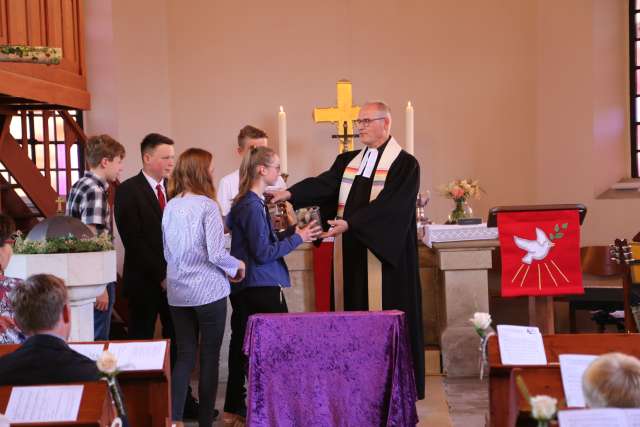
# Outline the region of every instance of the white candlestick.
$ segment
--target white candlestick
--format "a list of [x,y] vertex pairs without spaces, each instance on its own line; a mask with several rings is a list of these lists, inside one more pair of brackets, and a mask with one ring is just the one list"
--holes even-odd
[[406,151],[410,154],[414,155],[414,111],[413,107],[409,101],[406,108],[405,119],[405,143]]
[[278,113],[278,120],[279,152],[281,171],[282,174],[288,173],[287,162],[287,135],[286,114],[284,111],[282,106],[280,106],[280,110]]

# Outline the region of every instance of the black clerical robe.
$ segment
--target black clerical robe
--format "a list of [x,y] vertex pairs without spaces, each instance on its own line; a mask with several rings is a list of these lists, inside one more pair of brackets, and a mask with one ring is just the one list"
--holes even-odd
[[[418,265],[416,214],[416,197],[419,189],[420,173],[418,161],[405,151],[401,151],[389,169],[384,187],[376,199],[369,201],[374,174],[369,178],[359,175],[355,177],[345,205],[343,217],[349,224],[349,229],[343,236],[342,244],[343,254],[344,310],[368,310],[368,289],[367,250],[371,251],[382,264],[382,308],[401,310],[405,312],[409,330],[418,396],[424,399],[424,349],[422,325],[421,292]],[[340,153],[329,170],[316,177],[306,179],[289,188],[292,195],[291,202],[297,208],[314,205],[320,205],[323,222],[334,218],[337,211],[340,186],[345,168],[360,151]],[[389,141],[378,148],[377,166]]]

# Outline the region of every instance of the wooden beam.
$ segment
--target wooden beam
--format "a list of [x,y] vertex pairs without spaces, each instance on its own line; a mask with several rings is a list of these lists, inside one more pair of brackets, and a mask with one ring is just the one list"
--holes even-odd
[[86,144],[88,138],[87,137],[83,130],[73,118],[66,110],[59,110],[58,112],[61,116],[67,125],[73,130],[77,137],[82,143],[84,149],[84,144]]
[[48,122],[51,115],[48,110],[42,111],[43,135],[43,140],[44,162],[44,170],[45,176],[50,184],[51,182],[51,165],[50,146],[49,141],[50,139]]
[[0,132],[0,160],[22,188],[34,204],[41,212],[46,217],[52,216],[56,214],[56,205],[55,201],[59,195],[52,188],[49,180],[43,176],[26,154],[18,145],[16,141],[11,135],[9,131],[9,127],[11,116],[4,115]]
[[[0,93],[16,97],[29,99],[35,102],[42,102],[47,104],[62,105],[68,108],[86,110],[90,109],[90,94],[83,88],[75,88],[36,78],[0,69]],[[11,64],[14,65],[31,65],[29,64]]]

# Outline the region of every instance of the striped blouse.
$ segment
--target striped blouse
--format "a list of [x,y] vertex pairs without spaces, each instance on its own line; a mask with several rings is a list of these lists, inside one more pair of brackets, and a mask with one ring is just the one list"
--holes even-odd
[[167,293],[169,305],[182,307],[204,305],[224,298],[230,294],[230,286],[227,276],[235,276],[240,262],[225,250],[224,228],[219,208],[216,202],[205,196],[187,194],[182,197],[178,196],[170,200],[164,210],[162,221],[164,252],[167,265]]

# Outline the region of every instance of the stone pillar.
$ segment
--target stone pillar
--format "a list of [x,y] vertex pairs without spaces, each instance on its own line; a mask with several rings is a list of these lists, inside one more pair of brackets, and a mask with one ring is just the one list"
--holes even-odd
[[23,280],[32,275],[41,273],[52,274],[64,280],[68,290],[69,304],[71,311],[71,329],[69,341],[94,341],[93,312],[95,298],[103,292],[106,284],[116,281],[116,255],[114,250],[102,252],[67,253],[47,254],[35,254],[31,255],[19,254],[13,255],[5,272],[8,277],[15,277]]
[[497,240],[435,243],[433,247],[437,254],[438,264],[441,273],[443,289],[442,293],[444,309],[442,332],[440,340],[444,373],[448,376],[453,377],[475,376],[479,374],[478,354],[479,338],[469,322],[474,312],[489,312],[488,281],[488,271],[492,265],[492,251],[499,245]]

